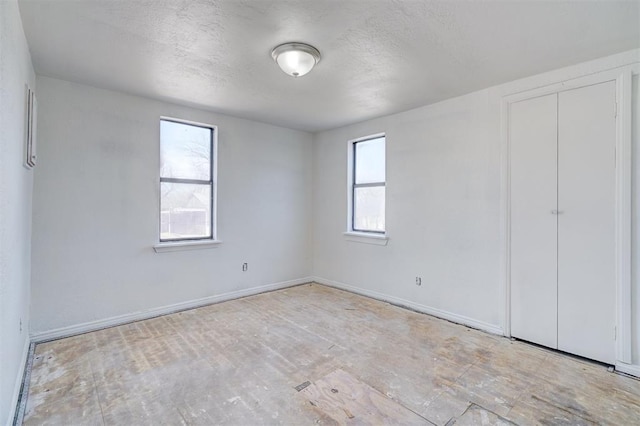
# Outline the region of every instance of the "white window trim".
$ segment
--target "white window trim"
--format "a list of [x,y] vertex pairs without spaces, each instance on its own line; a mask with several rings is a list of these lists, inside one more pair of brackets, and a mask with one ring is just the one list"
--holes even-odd
[[[167,116],[160,116],[159,120],[166,120],[189,125],[204,127],[212,129],[213,137],[211,150],[212,160],[211,165],[212,195],[211,218],[211,238],[196,239],[192,240],[160,241],[160,222],[157,223],[157,231],[158,243],[153,246],[155,253],[187,250],[204,249],[217,247],[222,241],[217,238],[217,211],[218,207],[217,190],[218,156],[218,127],[214,125]],[[160,210],[160,193],[158,193],[158,213]],[[160,170],[160,165],[158,162],[158,170]],[[158,214],[158,221],[160,221],[160,215]],[[160,161],[160,156],[157,160]]]
[[[386,231],[386,220],[385,223],[385,233],[359,231],[354,231],[352,218],[353,214],[353,200],[352,196],[353,176],[354,144],[367,140],[385,137],[385,170],[386,168],[386,135],[384,131],[366,136],[347,141],[347,221],[346,232],[342,233],[348,241],[379,245],[387,245],[389,237]],[[385,205],[386,203],[386,195],[385,197]],[[386,175],[385,182],[386,184]]]
[[205,249],[216,248],[223,242],[220,240],[203,239],[205,240],[191,240],[172,242],[165,242],[159,243],[153,246],[154,251],[157,253],[172,252],[177,251],[192,250]]
[[373,233],[350,231],[348,231],[343,233],[345,240],[353,242],[368,244],[377,245],[381,245],[386,246],[388,242],[389,238],[386,234],[377,234]]

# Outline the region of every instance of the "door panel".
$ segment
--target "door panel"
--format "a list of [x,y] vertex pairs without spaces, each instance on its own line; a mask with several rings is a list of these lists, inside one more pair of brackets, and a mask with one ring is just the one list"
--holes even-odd
[[557,216],[551,212],[557,208],[557,95],[553,94],[511,104],[509,133],[510,147],[511,254],[511,332],[512,336],[553,348],[557,346]]
[[615,362],[614,328],[615,324],[615,114],[615,81],[558,93],[558,209],[563,213],[558,216],[558,349],[611,364]]

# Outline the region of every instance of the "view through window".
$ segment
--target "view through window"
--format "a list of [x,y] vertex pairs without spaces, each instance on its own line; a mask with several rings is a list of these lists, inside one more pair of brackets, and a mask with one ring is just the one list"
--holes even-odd
[[213,205],[214,197],[213,170],[214,127],[192,124],[163,118],[160,123],[160,241],[169,241],[213,239]]
[[371,138],[357,141],[353,143],[352,184],[351,192],[352,200],[352,230],[360,232],[385,233],[385,136]]

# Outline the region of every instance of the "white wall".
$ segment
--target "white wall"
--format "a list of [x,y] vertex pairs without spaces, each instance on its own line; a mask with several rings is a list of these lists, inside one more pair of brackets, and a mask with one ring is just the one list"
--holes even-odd
[[[307,277],[311,270],[311,170],[312,136],[306,133],[39,76],[39,157],[34,186],[32,298],[32,332],[36,334],[57,329],[259,286]],[[223,242],[218,248],[155,254],[152,246],[158,241],[159,171],[159,121],[160,115],[218,125],[218,236]],[[248,273],[241,270],[242,262],[249,262]]]
[[[504,212],[501,195],[502,176],[500,104],[502,96],[611,68],[640,62],[640,51],[636,50],[513,82],[406,112],[320,133],[314,135],[313,163],[314,171],[314,275],[323,282],[352,287],[358,291],[414,305],[490,331],[503,328],[504,296],[502,292],[504,248],[503,242]],[[347,221],[347,140],[385,131],[387,138],[387,233],[390,238],[387,246],[364,244],[348,240],[343,234]],[[640,183],[638,131],[639,116],[638,79],[636,75],[634,104],[635,130],[633,143],[635,155],[634,184],[634,313],[634,362],[640,365],[640,319],[637,314],[640,307],[638,267],[640,263],[640,203],[637,189]],[[422,287],[415,286],[415,276],[422,276]]]
[[25,84],[35,89],[35,77],[16,1],[0,1],[0,425],[12,422],[28,347],[30,280],[31,220],[31,208],[33,179],[32,172],[23,167],[25,108]]
[[[488,91],[484,91],[392,116],[317,134],[314,143],[314,185],[315,215],[314,274],[323,278],[397,297],[434,308],[441,309],[491,325],[499,324],[499,292],[497,274],[499,268],[500,230],[499,212],[500,202],[499,123],[495,119]],[[346,240],[342,233],[346,229],[347,207],[346,169],[347,140],[378,132],[386,133],[387,161],[387,190],[386,229],[390,239],[387,246],[370,245]],[[422,287],[415,286],[415,276],[422,277]]]

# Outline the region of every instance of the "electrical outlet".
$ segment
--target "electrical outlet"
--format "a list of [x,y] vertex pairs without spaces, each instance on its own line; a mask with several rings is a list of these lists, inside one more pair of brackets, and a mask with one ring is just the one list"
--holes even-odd
[[421,282],[421,277],[416,277],[415,283],[417,286],[421,286],[422,280]]
[[245,272],[248,270],[248,263],[243,263],[242,266],[242,271]]

